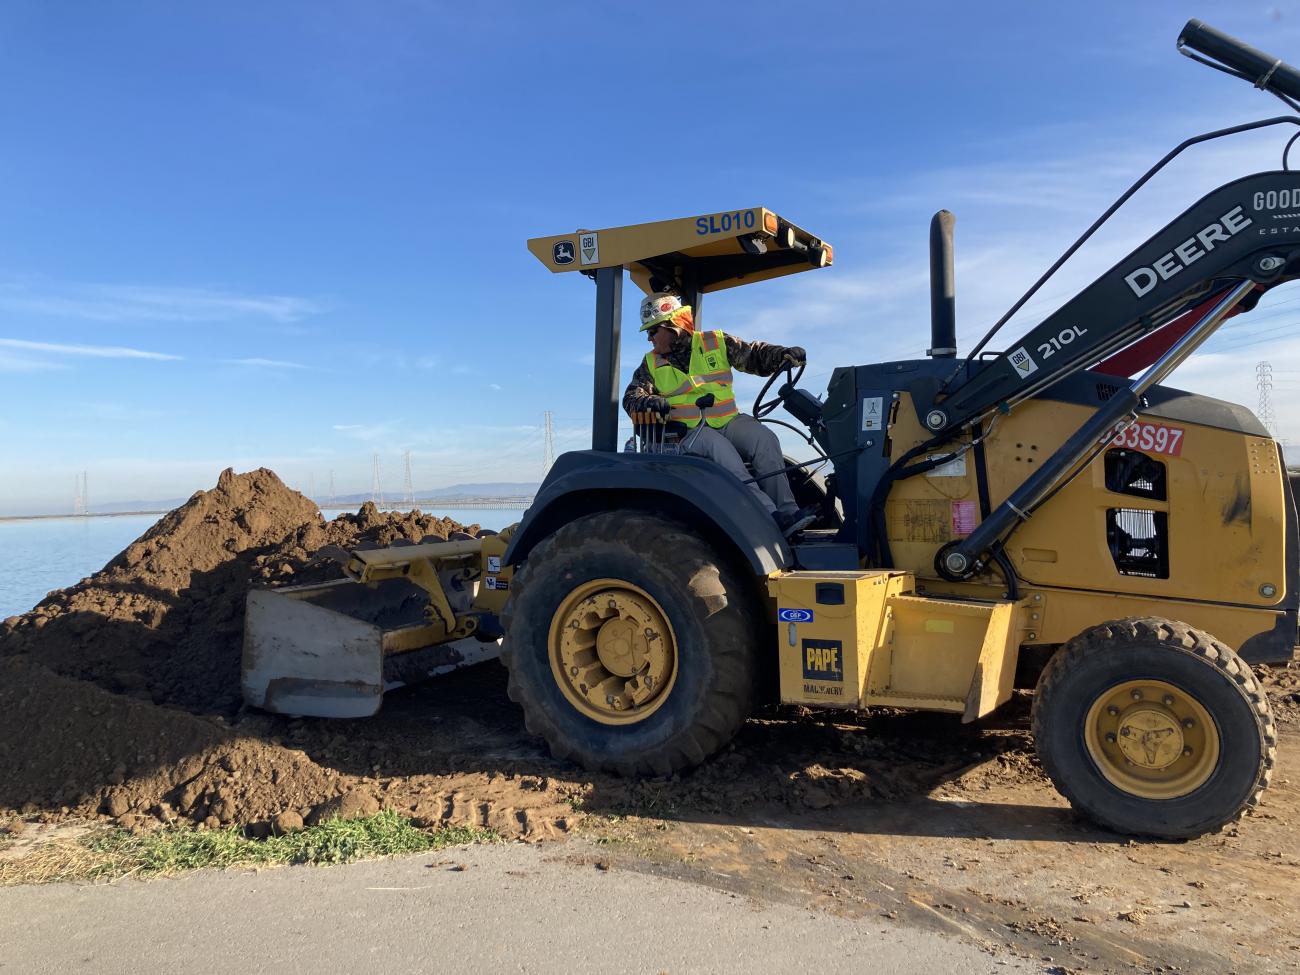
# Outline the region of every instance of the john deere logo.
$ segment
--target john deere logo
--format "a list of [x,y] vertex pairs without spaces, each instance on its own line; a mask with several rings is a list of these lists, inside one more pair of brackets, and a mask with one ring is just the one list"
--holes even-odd
[[575,253],[574,246],[572,241],[560,241],[555,244],[553,250],[553,262],[558,265],[565,265],[572,264],[575,260]]

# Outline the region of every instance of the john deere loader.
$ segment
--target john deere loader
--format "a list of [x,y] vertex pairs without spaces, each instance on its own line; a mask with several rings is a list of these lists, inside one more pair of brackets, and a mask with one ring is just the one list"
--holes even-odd
[[[988,716],[1020,687],[1035,688],[1032,728],[1044,769],[1075,808],[1113,830],[1160,837],[1192,837],[1233,821],[1260,800],[1274,764],[1276,733],[1269,706],[1248,665],[1290,659],[1297,644],[1297,514],[1278,443],[1248,409],[1165,385],[1169,376],[1232,316],[1249,312],[1266,292],[1300,276],[1300,174],[1288,167],[1243,176],[1207,194],[1023,335],[1002,336],[1003,326],[1113,213],[1171,160],[1199,144],[1254,130],[1292,131],[1300,117],[1288,114],[1194,136],[1171,151],[1116,201],[963,357],[956,354],[951,215],[941,210],[931,225],[932,335],[926,358],[836,367],[822,396],[799,387],[801,368],[769,382],[751,411],[764,420],[781,408],[818,456],[789,470],[799,502],[819,511],[813,527],[787,539],[742,480],[686,449],[651,418],[639,417],[634,451],[618,450],[618,369],[624,284],[677,291],[703,324],[704,297],[834,265],[831,245],[764,206],[530,239],[528,248],[551,272],[593,280],[596,303],[593,448],[560,456],[521,522],[500,536],[345,555],[346,580],[327,586],[251,595],[243,683],[249,703],[275,711],[331,716],[372,714],[388,686],[499,653],[528,726],[559,758],[631,776],[665,775],[708,761],[766,699],[841,710],[883,706],[945,712],[966,723]],[[1300,71],[1193,20],[1178,38],[1183,53],[1255,84],[1296,108]],[[867,312],[855,323],[864,350],[888,323]]]

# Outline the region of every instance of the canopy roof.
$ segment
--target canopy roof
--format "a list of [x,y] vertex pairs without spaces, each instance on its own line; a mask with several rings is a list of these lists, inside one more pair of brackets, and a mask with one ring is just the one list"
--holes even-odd
[[661,285],[687,292],[707,293],[830,265],[833,258],[831,246],[762,206],[641,224],[529,239],[528,250],[553,272],[579,271],[592,273],[599,268],[625,266],[642,291],[652,291],[651,277]]

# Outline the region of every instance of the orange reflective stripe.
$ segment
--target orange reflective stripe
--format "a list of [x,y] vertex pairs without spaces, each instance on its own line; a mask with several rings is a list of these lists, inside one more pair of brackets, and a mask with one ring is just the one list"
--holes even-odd
[[715,330],[705,332],[700,334],[703,346],[706,351],[716,351],[719,347],[719,332]]

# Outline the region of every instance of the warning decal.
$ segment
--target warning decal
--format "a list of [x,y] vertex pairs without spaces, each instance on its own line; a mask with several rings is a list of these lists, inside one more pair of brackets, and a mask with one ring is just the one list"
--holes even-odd
[[580,265],[586,265],[599,263],[598,237],[596,232],[579,234]]

